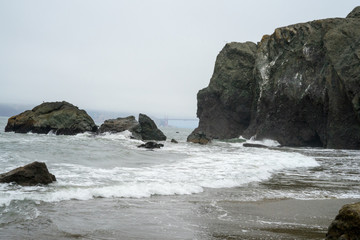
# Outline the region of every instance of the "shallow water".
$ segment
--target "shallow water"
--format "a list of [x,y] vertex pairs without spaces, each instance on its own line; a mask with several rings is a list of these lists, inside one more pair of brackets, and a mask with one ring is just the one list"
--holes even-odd
[[[240,230],[235,228],[238,224],[239,219],[230,216],[229,210],[241,202],[273,201],[279,199],[360,199],[360,151],[315,149],[311,148],[296,149],[290,148],[269,149],[243,148],[242,143],[217,141],[205,146],[186,143],[186,137],[192,130],[167,127],[162,129],[168,137],[163,148],[152,151],[136,147],[143,142],[130,139],[130,133],[106,134],[99,136],[84,134],[73,136],[3,133],[7,118],[0,118],[0,163],[4,172],[34,161],[46,162],[50,172],[56,176],[57,182],[47,186],[21,187],[14,184],[0,184],[0,239],[120,239],[217,239],[212,228],[220,228],[225,235]],[[178,144],[170,143],[171,138],[178,140]],[[263,143],[275,145],[271,140]]]

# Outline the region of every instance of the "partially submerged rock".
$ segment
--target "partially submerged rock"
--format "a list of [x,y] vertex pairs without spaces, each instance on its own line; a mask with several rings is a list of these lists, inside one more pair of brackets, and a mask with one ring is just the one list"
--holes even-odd
[[260,148],[270,148],[268,146],[260,144],[250,143],[244,143],[243,146],[244,147]]
[[357,203],[344,205],[340,210],[334,221],[331,224],[328,229],[328,233],[326,235],[326,240],[360,240],[360,202]]
[[178,143],[178,141],[174,139],[171,139],[171,143]]
[[151,149],[160,148],[164,146],[165,145],[154,142],[147,142],[144,144],[142,144],[137,147],[140,148],[144,148]]
[[194,132],[188,136],[187,140],[188,142],[197,143],[204,145],[209,143],[210,141],[211,143],[211,139],[207,136],[206,135],[206,134],[200,131],[201,132]]
[[144,114],[139,114],[139,121],[136,121],[135,116],[130,116],[125,118],[121,118],[106,120],[100,127],[98,132],[101,133],[108,132],[112,133],[121,132],[127,130],[131,132],[133,138],[141,140],[165,141],[166,137],[161,130],[157,128],[156,124],[154,122],[151,118]]
[[46,102],[33,108],[32,110],[28,110],[18,115],[9,118],[5,130],[7,132],[25,133],[29,132],[46,134],[52,131],[58,135],[73,135],[89,131],[90,132],[94,132],[98,129],[92,118],[83,110],[81,110],[77,107],[67,102],[63,101],[64,102]]
[[22,167],[17,168],[11,171],[6,173],[0,174],[0,183],[10,183],[14,182],[20,185],[27,186],[33,186],[39,184],[47,184],[51,183],[56,180],[55,176],[49,172],[45,163],[41,162],[34,162],[29,164]]
[[98,131],[100,133],[108,132],[113,133],[123,132],[123,131],[127,130],[133,133],[133,137],[141,139],[141,136],[137,133],[141,132],[140,125],[134,116],[127,116],[129,117],[113,119],[105,120],[105,121],[100,127]]

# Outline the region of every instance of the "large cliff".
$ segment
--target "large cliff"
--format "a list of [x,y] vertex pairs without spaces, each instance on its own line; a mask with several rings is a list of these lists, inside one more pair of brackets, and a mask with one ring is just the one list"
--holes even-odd
[[243,43],[228,43],[219,54],[216,60],[214,72],[208,87],[199,91],[197,96],[198,102],[197,116],[200,120],[198,128],[194,130],[193,134],[201,132],[212,138],[224,139],[242,136],[249,137],[254,136],[258,139],[267,138],[276,140],[283,145],[292,146],[318,146],[330,148],[339,148],[360,149],[360,7],[356,7],[346,18],[333,18],[292,25],[276,29],[272,35],[265,35],[258,44],[249,42]]

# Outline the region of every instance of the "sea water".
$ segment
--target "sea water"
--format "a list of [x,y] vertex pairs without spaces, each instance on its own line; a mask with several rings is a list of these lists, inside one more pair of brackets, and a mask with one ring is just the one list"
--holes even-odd
[[[121,133],[96,135],[86,133],[73,136],[57,136],[52,133],[46,135],[5,133],[4,128],[8,118],[0,118],[0,160],[1,172],[6,172],[35,161],[45,162],[50,172],[56,176],[57,181],[47,186],[40,186],[25,187],[14,184],[0,184],[0,239],[67,239],[71,238],[92,239],[206,239],[207,233],[198,221],[185,221],[184,218],[197,219],[206,217],[196,206],[201,202],[206,202],[206,206],[217,214],[217,219],[226,218],[227,213],[218,207],[217,201],[241,202],[283,199],[323,199],[360,198],[360,151],[311,148],[283,148],[273,149],[245,148],[240,141],[214,141],[206,146],[186,142],[186,138],[192,130],[168,127],[162,129],[168,138],[162,149],[150,150],[136,147],[143,141],[131,139],[131,133],[126,131]],[[260,143],[275,146],[276,142],[267,140]],[[171,138],[176,139],[179,143],[170,143]]]

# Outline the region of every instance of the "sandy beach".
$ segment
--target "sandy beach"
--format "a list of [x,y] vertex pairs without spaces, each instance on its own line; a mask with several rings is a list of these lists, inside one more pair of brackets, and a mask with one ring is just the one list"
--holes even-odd
[[224,240],[234,240],[247,239],[258,240],[281,239],[285,240],[304,239],[324,239],[329,225],[337,214],[339,209],[345,204],[360,201],[355,199],[301,200],[288,199],[284,200],[270,200],[251,202],[223,201],[214,201],[204,198],[200,195],[169,197],[164,196],[156,196],[149,199],[96,199],[88,201],[66,201],[55,204],[42,204],[38,206],[38,211],[48,213],[33,220],[25,221],[20,229],[14,224],[2,226],[0,237],[15,237],[27,239],[74,239],[160,239],[164,240],[171,239]]
[[289,199],[285,200],[275,200],[252,202],[220,202],[217,204],[227,212],[227,218],[236,218],[239,220],[228,224],[225,220],[213,223],[222,225],[215,228],[218,230],[213,233],[214,239],[290,239],[324,239],[329,225],[335,217],[342,206],[346,204],[359,201],[359,199],[338,199],[316,200],[300,200]]

